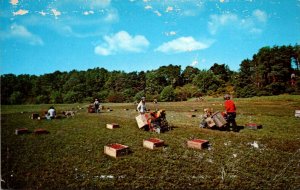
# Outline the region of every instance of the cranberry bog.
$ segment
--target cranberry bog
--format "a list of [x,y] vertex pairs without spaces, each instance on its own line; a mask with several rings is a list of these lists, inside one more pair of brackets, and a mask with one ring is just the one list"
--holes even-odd
[[[224,111],[222,98],[213,98],[207,97],[202,101],[170,102],[146,103],[151,112],[157,109],[165,109],[168,122],[173,129],[160,134],[143,130],[138,128],[135,117],[137,116],[136,107],[133,103],[104,103],[104,109],[99,113],[88,113],[88,103],[54,105],[58,113],[67,110],[77,111],[75,116],[67,118],[61,117],[53,120],[37,119],[30,119],[31,113],[43,113],[50,105],[2,105],[1,110],[1,189],[8,189],[300,189],[300,118],[295,117],[295,110],[300,110],[300,95],[282,95],[267,97],[258,97],[242,99],[234,98],[237,109],[237,123],[240,128],[239,132],[198,128],[200,123],[204,108],[212,108],[216,111]],[[130,153],[116,158],[104,154],[103,146],[118,143],[129,147]],[[158,149],[150,150],[143,147],[143,139],[157,138],[164,141],[164,146]],[[209,145],[201,150],[188,148],[186,141],[195,139],[203,139],[209,141]],[[122,127],[112,130],[106,128],[107,123],[117,123]],[[254,123],[263,127],[253,130],[243,126],[249,123]],[[34,131],[41,128],[46,130],[50,133],[35,136]],[[16,134],[16,129],[25,128],[33,133]],[[196,117],[188,117],[191,113]],[[105,108],[112,110],[108,112]]]

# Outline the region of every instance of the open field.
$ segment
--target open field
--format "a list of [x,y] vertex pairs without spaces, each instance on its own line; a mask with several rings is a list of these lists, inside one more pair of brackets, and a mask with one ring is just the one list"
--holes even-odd
[[[191,101],[153,104],[147,103],[148,107],[152,110],[157,108],[166,110],[168,122],[173,126],[173,130],[160,134],[139,130],[135,120],[136,113],[133,103],[111,104],[103,104],[114,111],[103,111],[99,114],[87,113],[87,104],[54,105],[58,112],[73,109],[78,111],[74,118],[66,118],[51,120],[32,120],[28,117],[34,112],[41,113],[51,105],[33,105],[1,106],[1,188],[44,189],[186,189],[300,189],[300,118],[295,118],[295,110],[300,110],[300,96],[283,95],[279,96],[242,99],[234,99],[238,110],[237,120],[238,126],[243,126],[247,123],[255,123],[262,124],[263,129],[253,130],[245,128],[236,133],[232,132],[198,128],[203,108],[212,107],[216,111],[223,111],[223,99],[208,98],[201,102]],[[111,143],[120,143],[130,147],[131,154],[115,159],[104,154],[103,150],[104,146]],[[145,149],[142,145],[142,140],[155,136],[165,141],[166,146],[155,150]],[[209,140],[210,145],[208,149],[196,150],[187,148],[186,141],[195,138]],[[15,129],[25,127],[32,131],[37,128],[46,128],[51,133],[43,135],[26,134],[22,135],[15,135]],[[121,127],[113,130],[106,128],[106,123],[118,123]],[[195,113],[196,117],[188,116]],[[197,108],[197,112],[190,111]]]

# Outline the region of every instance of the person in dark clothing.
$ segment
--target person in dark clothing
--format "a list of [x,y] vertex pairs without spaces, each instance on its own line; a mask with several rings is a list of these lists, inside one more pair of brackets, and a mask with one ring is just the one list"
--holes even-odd
[[95,111],[95,113],[99,113],[99,109],[100,103],[98,100],[99,99],[95,99],[94,105]]

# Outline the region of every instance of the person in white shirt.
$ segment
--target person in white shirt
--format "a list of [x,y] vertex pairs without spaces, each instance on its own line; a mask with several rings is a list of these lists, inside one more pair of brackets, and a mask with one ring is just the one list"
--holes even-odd
[[146,110],[147,112],[146,106],[145,97],[142,97],[140,102],[139,103],[137,107],[138,112],[141,114],[145,114]]
[[94,105],[95,111],[95,113],[99,113],[99,109],[100,103],[98,100],[99,99],[95,99]]
[[296,82],[296,76],[294,72],[291,74],[291,85],[294,86],[295,86]]
[[56,116],[56,111],[54,107],[52,106],[51,106],[48,111],[46,115],[46,118],[49,119],[54,119]]

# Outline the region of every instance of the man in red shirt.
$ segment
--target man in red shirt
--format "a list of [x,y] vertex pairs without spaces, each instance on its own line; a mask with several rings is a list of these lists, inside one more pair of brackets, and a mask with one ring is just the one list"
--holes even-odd
[[225,118],[227,122],[228,128],[228,129],[230,128],[230,124],[232,124],[233,131],[238,132],[238,127],[235,120],[236,116],[236,107],[233,101],[234,100],[230,100],[230,95],[226,94],[227,95],[224,95],[225,104],[224,102],[225,109],[225,114],[226,114]]

